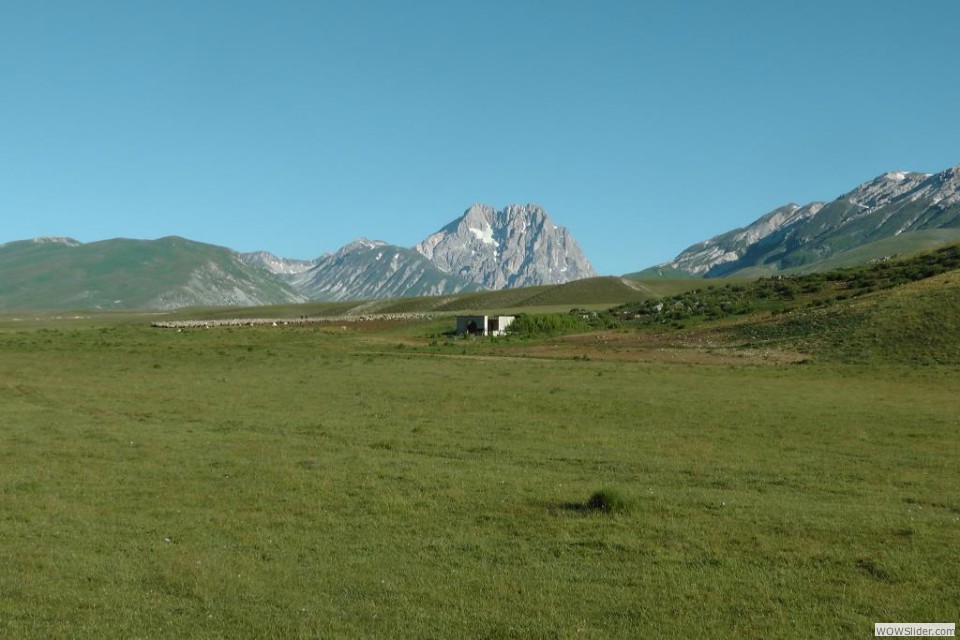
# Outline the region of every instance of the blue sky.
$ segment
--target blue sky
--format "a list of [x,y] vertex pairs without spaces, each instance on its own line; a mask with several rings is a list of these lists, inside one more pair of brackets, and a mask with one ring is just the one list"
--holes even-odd
[[316,257],[362,235],[410,246],[458,216],[471,204],[537,203],[571,230],[600,273],[620,274],[668,260],[690,244],[747,223],[783,203],[829,199],[889,169],[935,172],[960,163],[960,4],[954,0],[754,2],[532,1],[437,2],[181,0],[57,1],[0,0],[0,242],[45,235],[68,235],[85,242],[115,237],[152,238],[179,235],[244,251],[263,249],[288,257]]

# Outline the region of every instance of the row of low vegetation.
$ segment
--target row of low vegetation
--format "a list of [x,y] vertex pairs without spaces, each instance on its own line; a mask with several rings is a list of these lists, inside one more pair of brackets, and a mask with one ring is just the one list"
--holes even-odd
[[581,309],[573,309],[569,313],[537,314],[519,314],[510,327],[510,334],[523,337],[552,336],[617,328],[622,325],[620,321],[613,313],[606,311],[597,312]]

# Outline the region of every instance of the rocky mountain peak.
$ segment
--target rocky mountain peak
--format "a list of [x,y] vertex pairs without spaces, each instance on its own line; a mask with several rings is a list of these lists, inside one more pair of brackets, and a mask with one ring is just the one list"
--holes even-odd
[[466,210],[462,216],[448,224],[416,246],[415,250],[432,262],[443,272],[454,274],[487,288],[495,289],[546,284],[555,284],[597,275],[568,231],[564,228],[553,224],[543,208],[534,204],[521,205],[513,204],[499,210],[485,204],[474,204]]
[[470,206],[459,220],[460,224],[479,224],[486,223],[492,225],[495,221],[497,212],[493,207],[483,204],[477,203]]
[[388,243],[378,240],[372,240],[362,236],[343,246],[337,253],[346,253],[359,250],[366,250],[375,248],[388,246]]

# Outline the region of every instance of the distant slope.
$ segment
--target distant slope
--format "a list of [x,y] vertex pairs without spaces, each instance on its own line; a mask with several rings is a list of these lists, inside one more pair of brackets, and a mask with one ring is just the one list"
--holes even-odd
[[[828,204],[817,202],[802,206],[791,204],[767,214],[745,228],[733,230],[692,246],[682,252],[671,262],[654,269],[711,277],[732,275],[753,276],[789,270],[817,271],[864,256],[874,255],[872,251],[857,252],[859,248],[886,240],[884,250],[898,253],[915,252],[919,233],[925,234],[921,243],[926,248],[938,237],[945,242],[955,240],[960,229],[960,167],[954,167],[933,175],[904,172],[889,172],[859,186]],[[656,272],[648,269],[636,275],[648,276]],[[842,254],[846,256],[842,261],[830,261]]]
[[613,277],[598,277],[557,285],[546,285],[494,291],[463,292],[458,294],[438,296],[403,297],[362,301],[317,302],[238,309],[188,309],[175,314],[176,318],[202,319],[231,317],[244,318],[297,318],[301,317],[406,313],[417,314],[453,314],[466,311],[489,312],[515,311],[539,308],[561,308],[565,310],[585,306],[601,308],[672,294],[702,285],[702,280],[666,281],[647,287]]
[[358,300],[410,296],[437,296],[478,289],[478,285],[456,275],[444,273],[414,250],[387,244],[383,242],[361,238],[343,247],[335,253],[319,257],[313,266],[294,277],[290,282],[301,292],[314,300]]
[[411,298],[377,301],[364,304],[361,309],[366,313],[454,313],[468,311],[513,311],[541,307],[563,307],[567,309],[586,306],[604,307],[666,295],[697,286],[702,281],[691,279],[686,281],[687,287],[679,287],[673,281],[648,287],[640,286],[615,277],[597,277],[556,285],[547,285],[459,294],[452,296]]
[[929,251],[954,243],[960,242],[960,228],[944,228],[909,232],[865,244],[836,254],[823,260],[807,265],[790,269],[784,269],[781,273],[807,273],[859,266],[877,260]]
[[514,309],[528,307],[569,305],[574,306],[605,304],[614,304],[620,301],[642,299],[646,297],[644,293],[624,283],[620,278],[610,277],[596,277],[555,285],[533,287],[463,296],[440,307],[445,310],[458,311],[477,309]]
[[154,240],[116,239],[84,244],[67,239],[39,239],[7,243],[0,247],[0,309],[173,309],[188,306],[238,305],[243,306],[301,301],[305,298],[287,285],[261,270],[245,264],[229,249],[191,241],[176,236]]
[[672,279],[696,277],[691,273],[665,264],[652,267],[636,272],[626,274],[622,277],[635,280]]
[[686,249],[670,263],[661,266],[679,273],[703,276],[712,275],[715,270],[737,264],[755,247],[769,246],[771,237],[817,214],[824,206],[820,203],[813,203],[804,207],[792,204],[781,207],[763,216],[746,227],[725,233]]

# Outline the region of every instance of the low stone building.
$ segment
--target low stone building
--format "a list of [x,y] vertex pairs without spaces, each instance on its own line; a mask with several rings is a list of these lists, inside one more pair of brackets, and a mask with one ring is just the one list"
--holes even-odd
[[506,334],[508,327],[515,321],[515,316],[499,315],[495,316],[476,315],[457,316],[456,335],[500,336]]

